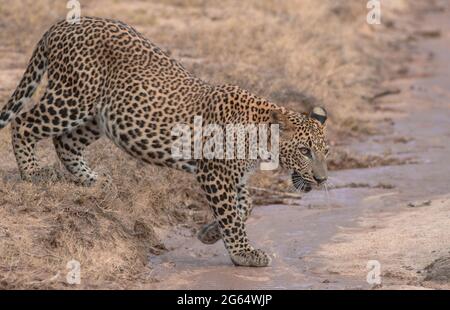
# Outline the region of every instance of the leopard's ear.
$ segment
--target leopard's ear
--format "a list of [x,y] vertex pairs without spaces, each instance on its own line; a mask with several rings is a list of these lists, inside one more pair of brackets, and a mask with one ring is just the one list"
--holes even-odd
[[270,123],[273,124],[278,124],[281,135],[286,136],[291,134],[295,132],[295,128],[294,124],[290,121],[288,115],[287,115],[280,109],[275,109],[270,111]]
[[311,118],[315,119],[321,123],[322,125],[326,122],[327,118],[327,114],[326,110],[322,107],[316,106],[311,111],[309,115]]

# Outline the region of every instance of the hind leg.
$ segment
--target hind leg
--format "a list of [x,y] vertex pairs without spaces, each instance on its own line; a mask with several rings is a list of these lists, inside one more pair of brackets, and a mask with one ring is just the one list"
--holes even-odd
[[28,130],[31,129],[27,126],[22,126],[22,119],[16,118],[12,123],[12,144],[16,159],[22,179],[28,181],[34,181],[39,175],[40,169],[35,152],[35,147],[39,139]]
[[35,147],[38,142],[43,139],[58,136],[70,131],[79,126],[82,125],[92,118],[86,110],[86,108],[71,108],[66,102],[68,99],[61,96],[56,97],[51,91],[47,90],[39,104],[35,105],[31,110],[23,113],[16,117],[12,124],[12,142],[16,158],[22,179],[29,181],[38,181],[50,177],[57,176],[54,172],[40,169],[35,152]]
[[97,123],[95,119],[94,119],[81,126],[80,126],[69,132],[54,138],[53,141],[59,158],[69,172],[76,178],[76,182],[84,186],[91,186],[96,182],[98,175],[88,165],[84,157],[84,152],[87,147],[94,142],[99,139],[101,135]]
[[39,165],[35,151],[35,147],[38,142],[43,139],[59,134],[65,128],[60,126],[55,126],[51,119],[46,113],[47,108],[46,103],[46,97],[44,96],[40,104],[35,106],[31,110],[21,114],[11,123],[12,133],[12,143],[16,159],[22,179],[26,181],[37,182],[43,180],[54,180],[59,178],[59,175],[54,171],[50,169],[42,169]]
[[49,168],[41,168],[38,162],[35,150],[36,143],[49,136],[49,133],[43,133],[41,130],[42,122],[39,120],[30,121],[25,117],[17,117],[12,124],[12,144],[16,159],[22,179],[26,181],[35,182],[46,180],[56,181],[62,176],[54,170]]

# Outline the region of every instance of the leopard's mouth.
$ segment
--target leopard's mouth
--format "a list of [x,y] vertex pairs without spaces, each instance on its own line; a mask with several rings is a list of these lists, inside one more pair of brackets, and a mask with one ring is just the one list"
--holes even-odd
[[291,175],[291,179],[294,187],[295,189],[300,191],[307,192],[311,191],[313,183],[305,179],[301,176],[301,174],[296,171],[293,171]]

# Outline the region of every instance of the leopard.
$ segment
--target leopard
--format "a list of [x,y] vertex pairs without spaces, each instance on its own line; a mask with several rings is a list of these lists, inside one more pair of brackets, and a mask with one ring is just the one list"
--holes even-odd
[[[295,112],[259,97],[238,86],[230,84],[213,84],[196,77],[166,51],[156,45],[130,25],[117,20],[84,16],[75,23],[65,20],[55,23],[43,35],[37,44],[21,80],[0,113],[0,129],[11,123],[13,149],[22,180],[32,182],[47,177],[38,161],[35,150],[37,142],[52,138],[58,158],[75,181],[82,186],[93,186],[98,180],[99,174],[90,167],[86,159],[86,148],[104,136],[134,159],[153,165],[180,170],[194,175],[212,213],[214,220],[200,229],[197,236],[204,244],[212,244],[222,240],[232,262],[235,266],[262,267],[271,266],[272,256],[252,246],[246,233],[246,223],[253,208],[247,180],[257,169],[263,158],[173,158],[172,147],[176,140],[171,130],[175,124],[183,123],[193,128],[195,115],[203,118],[203,125],[252,124],[276,125],[279,129],[279,166],[288,172],[293,186],[298,191],[307,192],[325,182],[328,174],[326,159],[329,148],[325,133],[327,111],[322,106],[314,106],[310,112]],[[39,101],[34,102],[32,98],[45,73],[48,81]]]

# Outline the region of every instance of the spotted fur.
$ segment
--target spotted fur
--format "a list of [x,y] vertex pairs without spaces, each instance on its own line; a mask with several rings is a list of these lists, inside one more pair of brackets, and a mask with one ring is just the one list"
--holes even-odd
[[[246,266],[268,266],[271,258],[262,251],[252,248],[246,234],[245,223],[252,210],[251,200],[245,182],[249,174],[257,168],[259,160],[231,159],[173,159],[171,149],[175,139],[170,132],[175,124],[183,123],[193,127],[194,116],[203,116],[204,125],[213,124],[277,124],[281,125],[280,158],[281,165],[291,171],[295,187],[306,190],[326,179],[325,157],[327,148],[323,133],[326,111],[318,107],[309,115],[287,111],[236,86],[228,85],[211,85],[193,76],[177,61],[173,59],[131,27],[119,21],[88,17],[83,17],[78,25],[62,21],[51,27],[39,41],[21,81],[0,114],[0,129],[12,122],[12,143],[21,175],[24,180],[35,180],[44,176],[35,156],[35,143],[46,138],[52,138],[59,157],[69,172],[73,174],[80,184],[91,185],[96,181],[97,175],[88,165],[83,156],[86,147],[105,135],[120,148],[135,158],[150,164],[168,167],[194,173],[204,192],[216,220],[202,229],[198,236],[202,242],[210,244],[222,239],[234,264]],[[46,71],[48,78],[48,85],[40,101],[28,111],[20,113],[21,109],[28,103]]]

